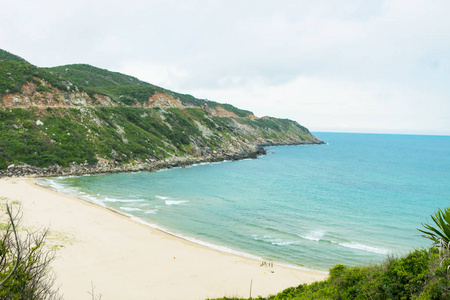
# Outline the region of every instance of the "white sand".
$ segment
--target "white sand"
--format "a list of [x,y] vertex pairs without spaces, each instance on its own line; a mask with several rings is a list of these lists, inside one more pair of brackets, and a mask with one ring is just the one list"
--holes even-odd
[[91,282],[95,287],[95,292],[102,295],[102,299],[202,299],[227,296],[249,297],[251,280],[252,282],[252,296],[275,294],[288,287],[324,279],[326,275],[320,272],[307,271],[279,266],[270,267],[260,266],[261,262],[217,251],[192,243],[138,223],[126,217],[102,207],[37,186],[29,179],[0,179],[0,198],[5,197],[11,201],[16,200],[22,202],[24,215],[24,225],[30,228],[41,228],[50,227],[51,233],[47,244],[60,245],[53,266],[61,292],[65,299],[90,299]]

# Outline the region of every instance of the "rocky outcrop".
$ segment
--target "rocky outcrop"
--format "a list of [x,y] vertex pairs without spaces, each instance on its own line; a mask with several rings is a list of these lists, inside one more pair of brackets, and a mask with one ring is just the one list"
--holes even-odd
[[94,94],[94,99],[95,99],[94,103],[96,106],[109,107],[118,106],[118,104],[111,100],[111,98],[107,96],[98,94]]
[[52,165],[47,168],[34,167],[27,164],[11,165],[5,170],[0,170],[0,177],[43,177],[66,176],[78,176],[90,174],[100,174],[144,171],[151,172],[163,169],[168,169],[178,167],[185,167],[199,163],[216,162],[231,160],[239,160],[249,158],[255,158],[266,153],[263,147],[259,146],[253,146],[249,145],[248,147],[239,149],[232,152],[228,152],[224,150],[214,151],[210,154],[198,157],[173,157],[161,160],[132,161],[132,163],[122,164],[116,158],[112,160],[99,159],[98,163],[91,165],[86,163],[81,165],[73,164],[66,168],[56,165]]
[[148,108],[149,107],[164,107],[162,108],[169,107],[176,107],[181,108],[185,107],[181,102],[181,101],[170,96],[165,94],[160,93],[156,93],[150,97],[147,103]]
[[237,118],[238,116],[233,112],[231,112],[218,105],[213,108],[209,107],[208,107],[203,108],[212,116],[219,117],[232,117]]
[[[20,108],[36,107],[50,107],[97,106],[106,107],[119,106],[110,97],[98,94],[94,94],[92,98],[85,92],[79,91],[77,87],[73,88],[76,90],[62,91],[54,87],[50,84],[38,78],[34,78],[34,81],[38,83],[39,85],[33,82],[28,82],[22,86],[22,93],[13,93],[4,95],[0,102],[0,106]],[[70,83],[66,83],[71,87],[74,86]]]
[[147,159],[146,161],[136,160],[130,163],[123,164],[120,155],[112,149],[113,159],[107,159],[99,158],[97,163],[91,165],[86,163],[81,165],[73,164],[66,168],[56,165],[52,165],[47,168],[42,168],[33,166],[26,164],[11,165],[5,170],[0,170],[0,177],[43,177],[66,176],[79,176],[84,175],[132,172],[152,172],[160,170],[181,167],[186,167],[194,164],[235,160],[240,160],[250,158],[254,158],[266,154],[265,146],[297,145],[318,144],[325,143],[317,139],[310,141],[294,140],[278,141],[267,139],[259,139],[257,144],[236,143],[239,145],[232,145],[227,149],[222,149],[215,151],[198,147],[194,147],[191,151],[192,156],[182,157],[175,156],[161,160]]
[[[93,101],[86,92],[63,92],[52,87],[48,84],[38,86],[46,88],[40,90],[35,83],[29,82],[22,86],[22,93],[18,93],[8,94],[2,97],[2,105],[8,107],[22,108],[35,107],[59,107],[84,106],[93,105]],[[107,106],[105,102],[105,106]]]

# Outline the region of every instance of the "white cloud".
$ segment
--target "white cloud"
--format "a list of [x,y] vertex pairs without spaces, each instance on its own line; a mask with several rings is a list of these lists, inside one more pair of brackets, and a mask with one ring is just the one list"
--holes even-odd
[[217,100],[230,103],[236,106],[254,111],[256,115],[261,116],[268,114],[277,117],[294,119],[312,130],[322,131],[368,132],[439,134],[450,134],[447,98],[413,89],[403,89],[397,86],[387,86],[374,83],[356,83],[331,81],[314,78],[299,77],[289,82],[279,86],[267,87],[263,80],[257,80],[250,86],[225,90],[193,90],[188,92],[205,97],[212,96]]
[[[381,131],[396,130],[406,132],[449,132],[450,122],[448,118],[450,93],[449,77],[450,71],[450,0],[345,0],[285,0],[282,5],[273,1],[215,1],[203,0],[193,1],[131,0],[127,2],[99,0],[58,1],[54,0],[33,1],[17,0],[3,5],[0,11],[0,47],[17,54],[40,66],[50,66],[73,63],[88,63],[99,67],[122,72],[170,89],[232,104],[253,110],[259,115],[271,114],[295,119],[314,130]],[[274,105],[278,101],[283,105]]]
[[167,88],[176,85],[173,83],[179,80],[188,76],[188,72],[179,68],[175,66],[153,64],[145,62],[137,61],[133,61],[123,61],[119,67],[117,71],[126,74],[132,74],[136,77],[147,82]]

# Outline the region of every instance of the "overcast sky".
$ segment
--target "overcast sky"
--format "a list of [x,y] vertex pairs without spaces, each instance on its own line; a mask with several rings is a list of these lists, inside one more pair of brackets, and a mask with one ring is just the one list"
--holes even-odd
[[21,56],[35,65],[44,67],[75,63],[86,63],[99,67],[132,75],[149,82],[175,91],[230,104],[253,111],[257,116],[268,115],[295,120],[313,131],[443,134],[450,135],[450,0],[379,0],[278,0],[203,1],[137,0],[118,1],[3,0],[0,11],[0,48]]

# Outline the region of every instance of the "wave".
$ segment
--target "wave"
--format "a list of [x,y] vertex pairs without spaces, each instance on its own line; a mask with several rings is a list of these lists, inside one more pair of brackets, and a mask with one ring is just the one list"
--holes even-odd
[[120,202],[143,202],[147,200],[143,199],[118,199],[106,197],[98,199],[107,202],[111,202],[115,203]]
[[350,248],[364,251],[369,252],[386,255],[390,253],[391,253],[391,251],[387,249],[374,247],[361,244],[353,242],[347,242],[345,243],[337,243],[341,246],[348,248]]
[[66,193],[70,192],[69,190],[74,191],[63,184],[58,183],[54,180],[50,179],[44,179],[42,180],[37,180],[35,181],[38,185],[49,188],[56,191],[60,193]]
[[61,178],[35,180],[34,182],[39,185],[59,193],[68,195],[84,200],[94,203],[103,207],[106,207],[102,200],[97,197],[91,195],[87,193],[82,194],[80,188],[74,187],[69,186],[55,181],[59,179],[63,179],[66,177],[59,177]]
[[378,254],[386,255],[390,253],[391,253],[391,251],[387,249],[370,246],[354,242],[347,241],[343,242],[334,241],[334,240],[323,239],[323,236],[324,238],[326,232],[322,230],[315,230],[305,235],[299,235],[299,238],[300,237],[307,240],[318,242],[322,242],[327,243],[336,244],[342,247],[354,249]]
[[299,235],[299,237],[309,240],[314,241],[320,241],[323,236],[325,235],[325,231],[321,230],[314,230],[305,235]]
[[266,235],[262,236],[255,235],[251,235],[254,240],[261,241],[272,244],[272,245],[283,246],[294,244],[298,243],[296,241],[284,240],[280,238],[274,238],[270,236]]
[[209,162],[201,162],[203,163],[198,163],[187,166],[187,168],[195,167],[205,165],[212,164]]
[[126,207],[120,207],[120,209],[127,211],[141,211],[141,210],[140,208]]
[[159,199],[164,200],[168,199],[168,197],[164,196],[155,195],[155,197]]
[[38,184],[45,187],[56,191],[59,193],[66,194],[100,205],[104,207],[104,202],[118,203],[122,202],[127,203],[137,202],[141,202],[148,201],[145,199],[119,199],[106,197],[102,197],[99,193],[95,196],[85,192],[80,189],[81,188],[68,186],[62,183],[58,183],[56,180],[50,179],[43,179],[45,180],[40,180],[34,181]]
[[145,214],[156,214],[158,211],[158,209],[152,209],[154,210],[149,210],[145,211]]
[[285,241],[281,240],[277,240],[272,242],[273,245],[284,246],[294,244],[296,244],[296,242],[292,241]]
[[165,204],[170,206],[173,205],[181,205],[188,202],[187,200],[165,200]]

